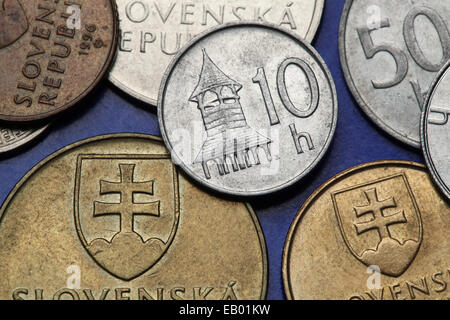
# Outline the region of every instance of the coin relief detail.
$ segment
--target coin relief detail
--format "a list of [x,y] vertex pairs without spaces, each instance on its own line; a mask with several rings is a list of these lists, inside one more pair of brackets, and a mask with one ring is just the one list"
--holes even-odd
[[420,299],[449,299],[449,295],[446,283],[450,282],[448,239],[447,232],[450,222],[449,205],[434,187],[424,166],[418,163],[399,161],[381,161],[365,164],[349,169],[339,174],[320,187],[303,205],[291,226],[285,244],[283,256],[283,281],[287,299],[413,300]]
[[385,0],[375,1],[347,0],[342,16],[339,37],[340,56],[346,80],[357,102],[366,114],[382,129],[399,140],[416,148],[420,148],[420,118],[426,96],[433,78],[450,58],[450,33],[448,23],[450,16],[450,8],[447,2],[434,0],[428,1],[404,1],[400,4],[396,2]]
[[118,55],[109,77],[111,81],[121,89],[134,97],[156,106],[159,86],[164,72],[172,59],[184,45],[197,35],[211,27],[231,22],[247,21],[270,22],[294,32],[308,41],[312,41],[320,22],[324,4],[324,0],[311,0],[276,2],[265,0],[250,1],[246,0],[233,1],[217,0],[167,1],[151,1],[117,0],[118,6],[121,32]]
[[[333,138],[337,120],[337,99],[333,81],[325,64],[313,48],[295,35],[273,25],[257,23],[232,23],[214,28],[192,40],[175,58],[166,73],[160,90],[158,116],[163,137],[175,162],[179,165],[192,177],[204,185],[221,192],[242,196],[259,195],[276,191],[291,185],[309,173],[323,157]],[[258,44],[263,42],[267,44],[262,51]]]
[[1,79],[0,86],[0,94],[3,98],[0,104],[0,119],[8,121],[32,121],[47,118],[71,107],[89,93],[105,73],[115,53],[118,33],[117,13],[114,2],[107,0],[102,0],[98,3],[70,1],[60,1],[52,2],[40,0],[27,1],[13,0],[1,0],[0,5],[0,56],[1,60],[0,73],[10,75]]
[[[13,191],[0,210],[0,298],[22,300],[111,300],[166,300],[175,299],[212,300],[265,299],[267,285],[267,257],[264,237],[255,213],[248,204],[219,199],[200,190],[183,177],[175,167],[160,139],[152,136],[132,134],[117,134],[88,139],[62,149],[43,161],[29,172]],[[22,201],[24,195],[28,201]]]
[[450,92],[450,61],[441,71],[437,76],[430,90],[430,94],[426,103],[422,117],[421,130],[422,148],[427,165],[436,184],[447,198],[450,199],[450,179],[449,160],[450,154],[449,150],[450,133],[449,124],[450,108],[449,104]]

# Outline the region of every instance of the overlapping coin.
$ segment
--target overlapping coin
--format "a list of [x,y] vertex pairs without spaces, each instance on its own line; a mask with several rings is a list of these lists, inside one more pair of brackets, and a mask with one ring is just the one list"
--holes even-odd
[[420,118],[426,94],[434,77],[450,57],[450,2],[437,0],[416,1],[410,0],[401,1],[381,0],[347,0],[343,11],[339,35],[339,45],[341,62],[347,83],[356,100],[365,113],[382,129],[397,139],[416,148],[420,148]]
[[171,60],[182,47],[196,35],[207,29],[227,22],[252,20],[270,22],[291,30],[308,41],[312,41],[320,21],[324,4],[324,0],[296,0],[285,2],[262,0],[251,1],[247,0],[236,1],[216,0],[198,0],[187,2],[173,2],[161,0],[151,1],[117,0],[120,20],[121,36],[118,55],[109,77],[114,84],[132,96],[156,106],[157,102],[159,86],[164,73]]
[[231,23],[211,29],[195,38],[178,53],[167,70],[161,85],[158,106],[158,116],[162,135],[174,161],[192,177],[203,185],[220,192],[242,196],[260,195],[276,191],[291,185],[309,173],[323,157],[331,142],[336,128],[338,107],[334,82],[323,60],[311,46],[293,33],[269,24],[255,23]]
[[430,94],[424,108],[421,131],[422,145],[425,158],[428,167],[434,180],[444,194],[450,199],[450,125],[449,121],[450,109],[450,61],[442,70],[437,77],[430,90]]
[[449,287],[450,279],[450,240],[448,231],[450,227],[450,206],[435,188],[424,166],[416,163],[395,161],[385,161],[365,164],[343,172],[326,183],[316,191],[302,207],[291,227],[285,245],[283,260],[283,279],[287,299],[343,299],[366,300],[440,299],[450,299]]
[[265,299],[267,281],[267,258],[264,238],[257,218],[249,205],[222,200],[200,191],[181,175],[170,160],[170,156],[159,139],[148,135],[121,134],[92,138],[64,148],[40,163],[23,178],[8,197],[0,211],[0,299],[50,299],[98,300],[107,299],[125,300],[130,299]]
[[15,150],[32,141],[44,132],[48,127],[48,125],[36,128],[35,127],[31,128],[18,128],[8,127],[0,128],[0,154]]
[[118,34],[118,23],[115,2],[111,0],[86,1],[0,0],[0,83],[0,119],[8,121],[30,121],[46,118],[70,108],[88,94],[102,78],[106,72],[115,54]]

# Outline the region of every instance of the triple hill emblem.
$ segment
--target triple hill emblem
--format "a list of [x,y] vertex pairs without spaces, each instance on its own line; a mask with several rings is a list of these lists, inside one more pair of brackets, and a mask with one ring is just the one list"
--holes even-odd
[[414,259],[420,247],[422,239],[422,224],[419,210],[414,196],[404,173],[361,185],[352,187],[332,193],[332,198],[336,215],[343,238],[348,248],[355,257],[367,266],[377,266],[383,274],[395,277],[402,275]]
[[7,47],[14,43],[24,35],[29,28],[27,19],[23,8],[20,3],[16,0],[0,0],[0,49]]
[[170,245],[175,235],[178,225],[179,215],[178,176],[169,158],[160,156],[80,155],[78,159],[77,176],[75,187],[75,221],[79,237],[84,246],[93,259],[103,268],[116,277],[125,280],[130,280],[139,276],[155,265],[162,257]]
[[249,126],[245,117],[240,101],[239,92],[243,86],[228,76],[217,67],[205,51],[203,49],[203,65],[198,84],[189,100],[197,104],[202,116],[207,138],[203,145],[201,150],[194,163],[201,164],[206,178],[211,180],[210,164],[217,165],[218,171],[221,176],[249,168],[255,165],[260,165],[260,151],[262,150],[268,161],[272,160],[270,149],[271,140],[263,136]]

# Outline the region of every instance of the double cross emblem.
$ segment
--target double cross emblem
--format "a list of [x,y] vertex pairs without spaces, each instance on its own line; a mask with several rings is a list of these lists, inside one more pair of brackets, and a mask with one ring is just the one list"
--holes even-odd
[[100,180],[100,195],[116,194],[120,194],[120,203],[107,203],[95,201],[94,206],[94,217],[114,215],[119,215],[121,223],[119,233],[130,233],[134,232],[133,223],[134,225],[134,216],[139,215],[160,217],[160,201],[149,202],[145,203],[137,203],[135,200],[135,195],[142,194],[153,196],[154,181],[136,182],[134,179],[135,164],[119,164],[120,174],[120,182],[112,182]]
[[390,208],[397,208],[397,207],[394,197],[384,200],[379,200],[376,189],[369,189],[364,192],[368,201],[368,205],[360,206],[355,207],[356,216],[360,218],[369,214],[373,214],[373,219],[367,222],[359,222],[354,224],[358,235],[368,232],[375,229],[379,234],[381,239],[390,238],[389,226],[396,224],[407,223],[404,211],[402,210],[388,216],[384,215],[383,211]]

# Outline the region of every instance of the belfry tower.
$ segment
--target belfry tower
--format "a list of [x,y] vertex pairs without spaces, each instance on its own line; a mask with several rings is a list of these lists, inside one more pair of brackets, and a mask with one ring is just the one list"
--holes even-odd
[[211,178],[209,163],[217,164],[219,175],[230,174],[230,165],[234,172],[248,168],[252,166],[261,164],[259,156],[259,150],[263,150],[268,161],[272,161],[270,150],[271,140],[263,136],[248,126],[240,101],[238,93],[243,86],[229,77],[218,68],[212,61],[203,48],[203,65],[198,84],[189,100],[197,103],[202,116],[207,135],[207,139],[194,163],[201,163],[207,180]]

